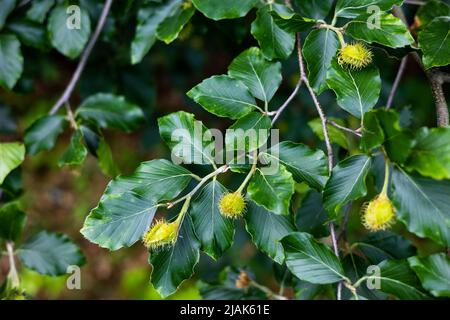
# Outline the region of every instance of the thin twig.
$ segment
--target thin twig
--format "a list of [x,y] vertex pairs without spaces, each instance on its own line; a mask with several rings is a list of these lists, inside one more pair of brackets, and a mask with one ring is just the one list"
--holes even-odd
[[288,98],[283,104],[276,112],[274,117],[272,121],[272,126],[274,125],[279,118],[283,112],[294,98],[297,94],[302,84],[302,79],[299,79],[296,86],[294,90]]
[[362,137],[362,134],[356,130],[351,129],[340,125],[334,121],[332,120],[327,119],[327,122],[331,125],[339,129],[350,133],[358,137]]
[[287,298],[281,295],[279,295],[274,292],[269,288],[258,283],[253,280],[250,283],[250,285],[264,292],[267,296],[269,298],[277,300],[287,300]]
[[85,67],[89,57],[95,45],[104,26],[111,7],[112,1],[114,0],[106,0],[98,22],[95,30],[81,57],[77,67],[70,81],[65,90],[59,99],[52,108],[48,114],[54,115],[66,102],[68,102],[75,87]]
[[400,63],[397,74],[390,93],[387,101],[386,108],[386,109],[390,109],[393,103],[393,101],[402,78],[407,64],[408,56],[404,56],[406,57],[403,57]]

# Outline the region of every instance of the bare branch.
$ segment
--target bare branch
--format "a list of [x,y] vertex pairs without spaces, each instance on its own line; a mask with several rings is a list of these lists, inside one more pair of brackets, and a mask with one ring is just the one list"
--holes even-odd
[[350,133],[358,137],[362,137],[362,134],[356,130],[351,129],[340,125],[334,121],[332,120],[327,119],[327,123],[339,129]]
[[77,67],[70,81],[65,90],[59,99],[52,108],[48,114],[54,114],[67,102],[68,102],[75,87],[86,65],[88,59],[93,49],[104,26],[112,4],[112,0],[106,0],[98,22],[95,30],[81,57]]
[[386,109],[390,109],[393,103],[394,98],[398,88],[401,80],[405,71],[408,59],[408,56],[404,56],[406,57],[403,57],[400,63],[398,71],[394,82],[390,93],[388,99],[386,106]]

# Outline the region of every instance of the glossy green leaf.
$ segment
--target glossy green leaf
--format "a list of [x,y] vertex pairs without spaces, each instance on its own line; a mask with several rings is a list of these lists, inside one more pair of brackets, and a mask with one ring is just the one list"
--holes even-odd
[[445,127],[441,128],[434,128],[430,129],[426,128],[421,129],[416,136],[416,143],[412,149],[407,162],[407,168],[415,170],[424,176],[439,180],[444,179],[450,179],[450,127]]
[[292,2],[295,8],[299,11],[302,16],[315,19],[320,19],[324,20],[328,15],[331,9],[333,4],[331,1],[315,0],[294,0]]
[[155,252],[150,253],[149,261],[153,267],[151,281],[155,288],[162,297],[167,297],[176,291],[182,282],[192,276],[195,267],[199,260],[199,252],[200,244],[195,235],[191,219],[188,214],[184,219],[175,244],[163,248]]
[[47,14],[56,1],[54,0],[40,0],[38,1],[31,1],[31,6],[29,10],[28,10],[26,14],[28,19],[40,23],[44,22],[45,19]]
[[149,1],[143,4],[142,4],[138,12],[136,32],[131,45],[131,63],[136,64],[140,62],[152,47],[156,40],[157,30],[160,25],[165,19],[173,14],[181,5],[182,7],[183,0],[168,0],[163,2]]
[[246,15],[250,9],[259,1],[255,0],[230,0],[226,1],[218,0],[193,0],[192,2],[196,8],[198,10],[204,14],[207,17],[214,20],[231,19],[242,17]]
[[16,0],[2,0],[0,4],[0,30],[2,29],[5,23],[7,18],[9,15],[14,9],[16,5]]
[[329,235],[329,231],[325,223],[329,220],[327,214],[323,206],[321,193],[315,190],[310,190],[302,200],[301,204],[297,211],[295,216],[297,229],[299,231],[308,233],[318,238],[325,237]]
[[294,181],[290,172],[282,165],[278,163],[278,168],[262,168],[257,170],[251,179],[247,189],[247,191],[249,198],[265,208],[269,211],[281,215],[289,215],[289,206],[291,198],[294,192]]
[[120,172],[119,169],[114,161],[111,149],[109,145],[103,137],[100,137],[98,147],[95,151],[95,154],[98,159],[98,163],[101,170],[106,176],[113,177],[117,176]]
[[434,18],[439,17],[446,16],[450,16],[450,6],[443,1],[439,0],[428,0],[423,6],[422,4],[416,14],[417,23],[421,28],[431,22]]
[[380,232],[371,233],[366,236],[359,242],[353,244],[351,245],[358,248],[372,264],[377,264],[385,260],[400,259],[407,258],[413,256],[416,251],[411,242],[399,235],[388,231],[378,231]]
[[84,161],[88,153],[86,148],[84,142],[83,134],[81,130],[77,130],[72,136],[70,144],[59,160],[58,163],[59,166],[63,166],[67,165],[72,166],[76,166],[81,165]]
[[365,14],[357,17],[348,24],[346,28],[346,33],[356,39],[371,43],[376,43],[390,47],[395,48],[405,47],[414,43],[414,39],[401,19],[398,18],[390,14],[383,13],[378,17],[380,25],[376,27],[367,23],[371,18],[372,14]]
[[250,152],[263,146],[267,141],[270,135],[271,123],[271,119],[267,116],[259,112],[252,112],[238,120],[226,130],[225,141],[226,151],[238,150]]
[[365,113],[363,121],[362,132],[362,136],[360,142],[360,146],[364,152],[368,152],[373,149],[382,145],[385,139],[385,136],[382,128],[378,120],[377,116],[375,112],[370,111],[370,112]]
[[174,14],[168,17],[161,22],[157,28],[156,33],[157,38],[163,41],[168,44],[175,40],[184,27],[189,21],[194,14],[196,10],[192,6],[184,8],[185,7],[181,6],[177,8]]
[[303,49],[304,58],[307,64],[309,81],[314,90],[319,94],[327,88],[326,79],[328,70],[330,69],[332,61],[338,51],[339,45],[339,41],[335,32],[334,32],[329,29],[318,29],[313,31],[306,37]]
[[291,14],[293,15],[284,16],[279,14],[275,11],[270,11],[275,24],[285,31],[289,33],[293,33],[302,32],[310,30],[313,26],[317,24],[316,20],[304,17],[296,13]]
[[257,12],[257,16],[251,26],[251,33],[258,42],[264,56],[270,60],[275,58],[286,59],[291,55],[295,45],[295,35],[284,30],[276,24],[271,13],[271,9],[269,5],[260,8]]
[[378,68],[374,64],[361,70],[354,70],[341,67],[337,61],[338,60],[333,60],[332,65],[327,74],[327,85],[336,93],[338,105],[343,109],[358,118],[363,119],[365,113],[374,107],[379,99],[381,88],[381,80]]
[[181,161],[186,164],[213,164],[214,162],[213,150],[206,147],[211,145],[211,141],[207,141],[208,129],[199,121],[195,120],[194,115],[183,111],[179,111],[160,118],[158,119],[159,131],[162,138],[171,150],[172,152],[172,159],[176,158],[177,161]]
[[[335,12],[335,17],[350,18],[354,18],[359,15],[367,13],[368,9],[372,6],[376,6],[382,11],[386,11],[391,9],[394,5],[398,5],[398,6],[402,4],[403,0],[373,0],[369,1],[365,0],[338,0],[336,5]],[[373,12],[374,15],[377,12]]]
[[221,117],[227,117],[233,119],[238,119],[244,116],[253,110],[257,108],[255,100],[246,86],[240,81],[224,75],[214,76],[205,80],[190,90],[187,95],[209,112]]
[[419,33],[418,40],[419,46],[423,53],[423,61],[424,65],[427,69],[432,67],[445,66],[450,64],[450,17],[448,16],[436,18],[431,22]]
[[421,286],[417,277],[409,266],[407,260],[386,260],[378,264],[379,270],[379,274],[375,273],[367,276],[369,281],[375,283],[379,281],[381,287],[379,290],[385,293],[391,294],[402,300],[420,300],[427,299],[427,295],[421,291]]
[[8,34],[0,34],[0,86],[6,89],[11,90],[14,86],[20,77],[22,73],[23,69],[23,57],[21,52],[20,43],[16,37],[16,36]]
[[414,233],[420,237],[427,237],[442,245],[446,246],[450,246],[450,202],[448,201],[450,192],[450,181],[446,180],[438,181],[409,174],[400,169],[393,170],[392,181],[394,189],[392,196],[397,212],[398,219],[404,223],[410,232]]
[[246,228],[252,237],[253,241],[258,248],[279,264],[282,264],[284,260],[284,253],[282,245],[279,241],[290,233],[295,232],[295,226],[290,217],[277,215],[268,211],[263,207],[257,205],[257,204],[250,200],[247,204],[247,211],[245,215]]
[[30,46],[36,48],[45,50],[48,46],[48,42],[46,30],[42,25],[25,19],[17,19],[8,23],[8,29],[14,33],[24,45]]
[[128,132],[135,130],[145,119],[142,110],[137,106],[131,103],[127,102],[123,96],[118,96],[107,93],[99,93],[85,99],[76,112],[76,116],[89,121],[103,128],[119,129]]
[[10,202],[0,207],[0,238],[14,242],[19,240],[26,221],[26,214],[21,208],[18,202]]
[[342,161],[333,169],[331,177],[327,182],[324,189],[323,196],[324,206],[327,211],[333,216],[339,212],[340,208],[350,201],[358,199],[366,195],[367,191],[365,180],[370,168],[371,162],[371,158],[365,155],[355,155],[349,157]]
[[218,205],[219,201],[223,194],[227,192],[226,188],[220,184],[217,180],[213,180],[203,188],[197,196],[193,200],[191,206],[190,213],[194,226],[195,232],[201,244],[201,249],[214,259],[218,259],[232,244],[234,233],[234,223],[230,220],[221,215]]
[[1,185],[9,173],[20,165],[23,161],[25,157],[25,148],[23,144],[15,142],[10,143],[0,143],[0,185]]
[[408,259],[408,262],[410,266],[418,276],[424,288],[437,297],[450,297],[450,258],[444,253],[437,253],[425,258],[421,258],[416,256]]
[[281,83],[282,79],[280,62],[271,62],[265,59],[259,48],[251,47],[243,52],[233,60],[228,69],[228,72],[230,76],[243,82],[247,87],[253,96],[263,101],[268,104],[274,95]]
[[297,182],[305,182],[312,187],[318,190],[322,189],[328,177],[328,166],[326,157],[322,150],[312,149],[305,145],[288,141],[284,141],[262,154],[265,157],[270,161],[274,162],[278,162],[286,168]]
[[29,239],[17,249],[17,255],[24,266],[41,274],[50,275],[52,276],[63,275],[67,273],[67,268],[74,265],[81,266],[85,263],[85,258],[78,247],[65,235],[42,231]]
[[343,269],[339,260],[328,246],[317,241],[309,234],[300,232],[296,232],[290,234],[281,240],[282,245],[285,251],[286,260],[286,264],[289,270],[298,278],[315,284],[323,284],[334,283],[346,279]]
[[77,58],[83,50],[89,38],[91,31],[91,24],[88,12],[82,7],[80,7],[80,16],[79,27],[70,25],[71,15],[74,14],[67,11],[68,6],[64,5],[59,5],[52,10],[48,22],[47,29],[52,46],[62,54],[72,59]]
[[64,129],[66,122],[64,116],[56,115],[51,115],[42,117],[33,122],[30,127],[26,130],[25,134],[24,141],[26,148],[28,154],[33,155],[41,151],[47,151],[53,148],[55,144],[57,137],[61,134]]

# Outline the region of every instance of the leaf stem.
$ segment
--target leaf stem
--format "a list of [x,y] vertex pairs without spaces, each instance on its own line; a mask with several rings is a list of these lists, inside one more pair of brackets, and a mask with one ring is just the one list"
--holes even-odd
[[55,114],[66,102],[68,102],[75,87],[86,65],[88,59],[95,45],[104,26],[112,4],[112,0],[106,0],[98,22],[95,30],[81,57],[76,69],[69,83],[61,96],[55,104],[51,109],[49,113],[51,115]]
[[249,285],[254,287],[262,291],[266,294],[268,298],[272,298],[276,300],[287,300],[287,298],[281,295],[277,294],[267,287],[262,285],[258,283],[253,280],[252,279]]
[[256,150],[253,154],[254,159],[253,162],[251,169],[244,180],[240,186],[236,191],[238,193],[242,193],[242,191],[245,187],[248,182],[255,172],[257,168],[257,164],[258,158],[256,155]]
[[14,256],[14,245],[12,242],[8,241],[7,243],[6,241],[6,246],[8,255],[10,268],[8,276],[11,281],[11,284],[12,288],[16,289],[20,287],[20,281],[16,267]]

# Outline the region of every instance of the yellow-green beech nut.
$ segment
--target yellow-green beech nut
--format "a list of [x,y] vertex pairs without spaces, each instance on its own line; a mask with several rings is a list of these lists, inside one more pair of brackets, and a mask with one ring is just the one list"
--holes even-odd
[[372,62],[373,54],[364,44],[360,42],[355,42],[357,43],[347,44],[340,49],[338,55],[338,63],[343,67],[347,67],[355,70],[364,68],[368,66]]
[[227,193],[223,195],[219,202],[219,208],[222,215],[229,218],[236,218],[240,217],[244,214],[246,205],[245,200],[241,193],[237,192],[232,193]]
[[366,228],[371,231],[375,231],[384,230],[390,227],[393,223],[395,219],[395,210],[390,200],[386,194],[382,193],[363,207],[363,223]]
[[155,223],[143,236],[143,242],[146,247],[152,250],[160,248],[166,245],[172,245],[175,241],[177,236],[179,225],[178,221],[176,221],[169,223],[164,220],[160,220]]

